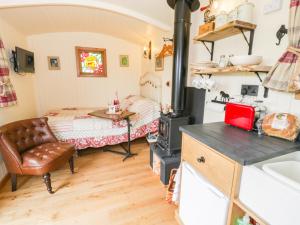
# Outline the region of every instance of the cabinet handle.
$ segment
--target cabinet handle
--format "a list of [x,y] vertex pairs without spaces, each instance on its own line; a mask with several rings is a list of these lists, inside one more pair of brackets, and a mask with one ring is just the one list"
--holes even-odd
[[200,158],[197,158],[198,163],[205,163],[205,159],[202,155]]

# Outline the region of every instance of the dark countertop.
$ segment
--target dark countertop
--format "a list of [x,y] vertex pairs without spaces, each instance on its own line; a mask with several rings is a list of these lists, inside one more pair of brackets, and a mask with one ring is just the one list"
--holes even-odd
[[263,135],[261,136],[254,132],[250,132],[224,124],[223,122],[214,123],[197,125],[189,125],[180,127],[180,131],[181,131],[191,136],[197,140],[209,146],[222,154],[243,165],[249,165],[283,155],[297,151],[300,151],[300,142],[292,142],[281,139]]

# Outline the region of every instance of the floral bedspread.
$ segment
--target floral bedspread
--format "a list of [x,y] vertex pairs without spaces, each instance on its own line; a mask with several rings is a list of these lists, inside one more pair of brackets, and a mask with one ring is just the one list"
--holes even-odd
[[[66,109],[54,110],[47,113],[48,121],[50,127],[58,139],[62,141],[74,144],[78,150],[90,147],[98,148],[107,145],[113,145],[128,141],[127,140],[127,124],[125,120],[114,122],[112,120],[99,118],[88,115],[92,111],[98,110],[101,108],[64,108]],[[143,137],[148,133],[156,132],[158,128],[159,109],[159,104],[151,100],[137,96],[129,96],[121,102],[121,107],[128,110],[136,113],[137,114],[131,117],[131,140]]]

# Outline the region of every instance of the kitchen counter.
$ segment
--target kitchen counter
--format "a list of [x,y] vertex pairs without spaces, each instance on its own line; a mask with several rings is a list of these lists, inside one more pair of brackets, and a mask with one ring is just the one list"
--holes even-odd
[[266,136],[264,135],[260,136],[256,133],[247,131],[227,125],[222,122],[215,123],[198,125],[189,125],[180,127],[180,130],[224,155],[241,164],[242,165],[249,165],[283,155],[300,150],[300,142],[292,142],[277,138]]

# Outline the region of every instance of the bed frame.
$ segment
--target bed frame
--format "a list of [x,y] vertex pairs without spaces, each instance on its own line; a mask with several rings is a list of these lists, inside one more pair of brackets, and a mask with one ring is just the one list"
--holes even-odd
[[162,95],[162,81],[160,76],[153,73],[147,73],[141,77],[140,82],[140,92],[141,96],[151,99],[156,102],[160,104],[161,103]]

